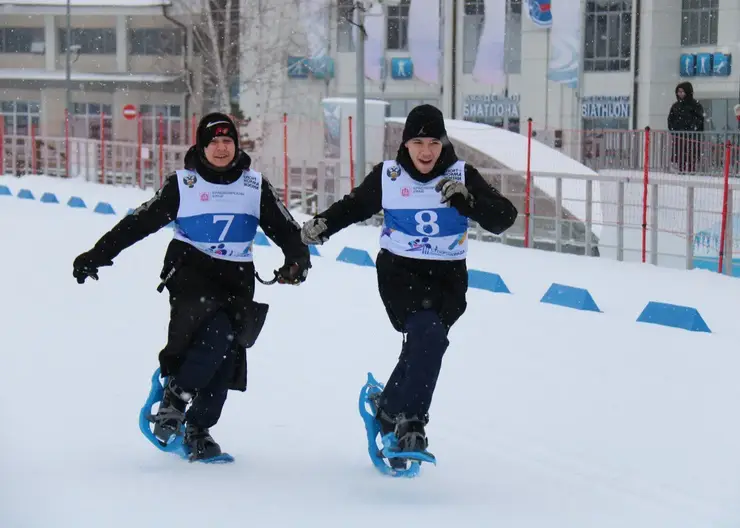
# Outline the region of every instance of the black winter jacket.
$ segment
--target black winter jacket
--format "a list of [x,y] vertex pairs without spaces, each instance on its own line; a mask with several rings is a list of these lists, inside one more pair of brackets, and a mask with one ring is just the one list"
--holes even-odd
[[[212,258],[184,242],[173,239],[168,245],[160,278],[168,278],[166,285],[170,295],[171,313],[167,346],[160,354],[160,367],[164,376],[175,372],[198,327],[215,310],[226,309],[234,325],[238,343],[244,347],[252,346],[266,315],[267,306],[253,301],[255,286],[253,263],[236,262]],[[175,220],[178,212],[180,200],[177,173],[172,173],[166,177],[163,185],[153,197],[119,222],[97,242],[89,253],[95,262],[111,261],[124,250]],[[300,228],[283,204],[269,181],[262,178],[259,227],[283,250],[286,263],[310,263],[309,248],[300,240]],[[210,183],[228,185],[241,177],[243,171],[249,169],[251,160],[246,153],[240,151],[238,161],[226,171],[220,172],[209,169],[191,149],[186,156],[186,168],[196,170],[200,176]],[[232,388],[245,389],[246,379],[233,383]]]

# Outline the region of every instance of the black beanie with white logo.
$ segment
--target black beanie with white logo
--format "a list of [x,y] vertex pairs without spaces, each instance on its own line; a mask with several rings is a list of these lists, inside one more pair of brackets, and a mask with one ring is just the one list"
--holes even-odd
[[432,105],[426,104],[413,108],[407,117],[403,131],[402,142],[404,143],[413,138],[432,138],[440,140],[447,137],[443,114],[439,109]]

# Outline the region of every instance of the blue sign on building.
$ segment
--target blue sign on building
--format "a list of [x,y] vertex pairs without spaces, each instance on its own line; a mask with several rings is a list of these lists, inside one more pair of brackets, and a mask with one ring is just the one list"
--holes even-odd
[[731,55],[723,53],[718,52],[713,54],[713,76],[729,76],[731,72]]
[[289,56],[287,62],[287,73],[289,78],[308,78],[310,73],[316,79],[334,78],[334,60],[329,57],[319,57],[312,59],[304,57]]
[[702,77],[719,76],[729,76],[731,72],[731,55],[725,53],[718,52],[714,53],[682,54],[680,57],[680,66],[679,71],[681,77],[691,77],[698,76]]
[[680,77],[691,77],[695,76],[696,72],[696,56],[693,54],[682,54],[680,57]]
[[391,77],[394,79],[411,79],[413,76],[413,64],[411,58],[391,58]]
[[289,78],[307,78],[309,74],[309,64],[307,59],[303,57],[299,57],[289,56],[287,60],[287,72]]
[[331,79],[334,75],[334,61],[331,57],[321,56],[310,60],[309,67],[312,74],[316,79]]
[[712,75],[712,54],[708,53],[697,53],[696,56],[696,76],[703,77],[707,77]]

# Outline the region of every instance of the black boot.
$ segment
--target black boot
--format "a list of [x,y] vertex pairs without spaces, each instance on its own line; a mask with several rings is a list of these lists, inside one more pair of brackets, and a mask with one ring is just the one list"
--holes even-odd
[[189,449],[189,459],[192,461],[212,458],[222,454],[221,448],[213,439],[210,435],[208,428],[203,428],[188,424],[185,432],[184,445]]
[[177,435],[181,434],[182,426],[185,420],[185,411],[188,404],[193,399],[193,394],[184,390],[178,386],[170,379],[164,391],[164,395],[156,415],[152,417],[154,428],[153,433],[162,443],[167,443],[172,435]]
[[[396,426],[396,422],[394,418],[377,406],[381,398],[381,392],[370,397],[370,399],[376,407],[376,419],[380,427],[381,437],[383,437],[390,433],[394,433]],[[395,457],[387,460],[389,464],[393,469],[402,470],[407,469],[407,459]]]
[[409,451],[418,452],[425,451],[428,446],[428,442],[425,431],[425,426],[428,422],[428,417],[420,418],[415,415],[408,417],[403,413],[397,417],[395,430],[395,434],[398,441],[398,447],[400,451]]

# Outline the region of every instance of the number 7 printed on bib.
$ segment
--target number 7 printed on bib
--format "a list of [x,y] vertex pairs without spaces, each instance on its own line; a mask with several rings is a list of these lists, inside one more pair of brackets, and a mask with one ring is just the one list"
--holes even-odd
[[225,240],[229,229],[231,226],[234,219],[234,215],[213,215],[213,223],[221,222],[225,221],[226,223],[221,234],[218,239],[219,243]]

